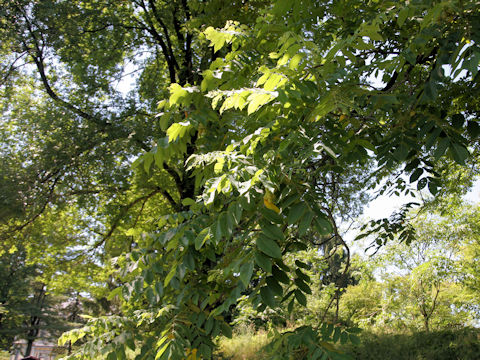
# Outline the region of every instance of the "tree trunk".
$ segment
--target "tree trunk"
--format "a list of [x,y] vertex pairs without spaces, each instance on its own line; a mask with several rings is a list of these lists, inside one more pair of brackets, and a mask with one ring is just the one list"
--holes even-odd
[[339,322],[338,321],[339,308],[340,294],[338,291],[336,294],[336,301],[335,318],[335,323]]
[[[30,318],[29,329],[26,335],[27,344],[27,348],[25,353],[25,357],[29,356],[33,347],[33,343],[38,336],[40,331],[40,327],[41,318],[38,316],[32,314]],[[34,298],[32,303],[36,308],[39,313],[43,308],[46,294],[46,290],[44,285],[42,284]]]
[[40,321],[41,320],[37,317],[33,317],[31,321],[31,325],[32,327],[28,333],[27,334],[27,339],[26,337],[27,343],[27,348],[25,353],[25,357],[29,356],[31,352],[33,345],[33,343],[37,337],[39,333],[39,328],[38,328]]
[[424,316],[424,321],[425,331],[428,333],[430,331],[429,326],[429,318],[428,316]]
[[28,339],[27,342],[27,346],[24,356],[27,357],[31,354],[32,347],[33,345],[34,339]]

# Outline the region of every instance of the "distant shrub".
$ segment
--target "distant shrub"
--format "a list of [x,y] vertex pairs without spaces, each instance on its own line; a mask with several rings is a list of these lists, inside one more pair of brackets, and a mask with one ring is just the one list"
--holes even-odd
[[476,360],[480,359],[480,330],[476,329],[467,328],[459,330],[449,330],[426,333],[422,332],[411,334],[380,334],[364,333],[361,337],[361,345],[350,345],[345,348],[345,351],[350,354],[357,360],[377,360],[381,359],[410,360]]

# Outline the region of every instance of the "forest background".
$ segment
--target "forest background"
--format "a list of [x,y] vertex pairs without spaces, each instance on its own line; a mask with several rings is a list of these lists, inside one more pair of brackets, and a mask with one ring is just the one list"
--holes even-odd
[[[250,344],[263,337],[264,358],[336,359],[389,357],[377,351],[394,351],[412,359],[425,350],[430,358],[474,358],[478,348],[479,264],[478,205],[462,202],[478,173],[480,25],[480,7],[478,1],[246,1],[152,0],[108,1],[0,0],[1,117],[0,270],[0,345],[8,350],[15,336],[28,340],[27,352],[41,333],[60,338],[69,358],[144,359],[188,359],[236,356],[248,346],[227,342],[233,331],[244,332]],[[377,195],[412,199],[392,214],[363,224],[360,217],[367,203]],[[355,247],[377,254],[370,258],[354,257],[344,233],[350,227],[361,227]]]

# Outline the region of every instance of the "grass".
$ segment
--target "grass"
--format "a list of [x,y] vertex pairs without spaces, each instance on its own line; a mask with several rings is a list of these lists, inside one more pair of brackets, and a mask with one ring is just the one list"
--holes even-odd
[[[422,332],[411,334],[376,334],[366,331],[360,334],[361,343],[357,345],[350,344],[341,346],[342,350],[356,360],[375,360],[384,359],[407,360],[480,360],[480,329],[465,328],[458,330],[449,330],[426,333]],[[264,360],[269,358],[273,355],[265,353],[264,348],[270,341],[265,331],[255,332],[253,327],[243,326],[234,332],[232,339],[221,337],[218,342],[218,350],[214,359],[221,360]]]
[[347,346],[346,352],[352,354],[356,360],[370,360],[385,359],[408,360],[478,360],[480,357],[480,330],[466,328],[460,330],[450,331],[450,330],[431,332],[429,333],[421,332],[413,334],[380,334],[376,335],[367,332],[361,335],[361,344],[357,346],[351,345]]
[[217,355],[217,359],[228,360],[256,360],[265,359],[265,355],[262,351],[262,348],[270,342],[265,331],[261,331],[255,332],[253,327],[239,327],[234,333],[231,339],[221,337],[219,340]]
[[[461,330],[451,331],[440,331],[428,333],[402,334],[374,334],[366,331],[360,335],[361,341],[360,345],[349,344],[342,347],[345,352],[352,355],[355,360],[375,360],[384,359],[407,360],[475,360],[480,359],[480,330],[466,328]],[[270,358],[272,354],[266,354],[263,349],[270,341],[265,331],[255,331],[253,326],[241,326],[235,330],[231,339],[220,337],[218,341],[218,348],[213,359],[222,360],[264,360]],[[9,360],[10,356],[8,352],[0,350],[0,360]]]

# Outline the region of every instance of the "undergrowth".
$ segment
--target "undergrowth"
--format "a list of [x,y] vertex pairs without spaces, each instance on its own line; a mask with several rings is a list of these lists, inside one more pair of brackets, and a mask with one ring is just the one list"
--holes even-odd
[[220,337],[218,344],[217,359],[228,360],[244,360],[248,359],[255,360],[265,359],[266,357],[263,347],[267,345],[269,341],[266,331],[261,330],[256,332],[253,327],[241,326],[235,330],[231,339],[224,337]]
[[480,359],[480,331],[477,329],[466,328],[459,330],[448,330],[432,332],[428,333],[422,332],[411,334],[374,334],[366,332],[361,336],[361,344],[356,346],[350,345],[345,348],[346,352],[352,354],[356,360],[373,360],[384,359],[407,360],[476,360]]
[[[344,352],[351,355],[356,360],[377,360],[381,359],[408,360],[480,360],[480,329],[465,328],[460,330],[449,330],[426,333],[422,332],[411,334],[376,334],[365,331],[360,336],[361,343],[357,345],[350,344],[341,347]],[[216,360],[263,360],[271,357],[275,354],[268,354],[264,348],[270,341],[265,331],[254,331],[253,327],[241,327],[234,332],[232,339],[221,337],[218,342],[218,350],[216,354]]]

